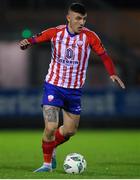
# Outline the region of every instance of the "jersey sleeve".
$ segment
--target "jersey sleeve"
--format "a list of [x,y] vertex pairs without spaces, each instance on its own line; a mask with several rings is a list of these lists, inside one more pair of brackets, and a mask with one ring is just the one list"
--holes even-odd
[[88,33],[89,38],[88,36],[89,42],[89,43],[92,49],[97,55],[101,55],[105,53],[106,50],[105,49],[100,39],[97,35],[97,34],[91,31],[91,32]]
[[88,35],[89,37],[89,43],[93,51],[99,56],[100,56],[101,59],[107,71],[110,76],[116,74],[116,72],[114,64],[112,60],[107,53],[106,50],[103,45],[99,37],[94,32],[90,31]]
[[103,53],[105,54],[100,55],[100,57],[109,75],[111,76],[116,74],[116,71],[115,66],[112,60],[108,54],[107,53]]
[[32,44],[39,43],[47,41],[49,41],[53,38],[51,37],[54,37],[56,33],[56,28],[50,28],[46,30],[41,32],[42,33],[40,33],[36,35],[31,38],[28,39],[28,41]]

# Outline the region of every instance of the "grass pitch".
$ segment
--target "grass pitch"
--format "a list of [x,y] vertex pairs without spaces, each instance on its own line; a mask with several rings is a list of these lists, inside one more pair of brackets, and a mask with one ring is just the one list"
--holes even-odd
[[[9,130],[5,131],[4,130],[0,132],[0,179],[6,178],[7,179],[52,179],[69,179],[78,179],[78,178],[82,179],[107,178],[105,179],[122,178],[140,178],[140,131],[106,130],[100,130],[84,131],[80,130],[70,141],[62,145],[57,148],[57,155],[58,167],[54,172],[50,173],[32,173],[35,169],[42,165],[42,158],[41,141],[42,131],[13,131]],[[85,156],[85,158],[87,161],[87,169],[81,174],[76,175],[72,175],[66,174],[63,170],[63,162],[66,155],[73,152],[78,152]]]

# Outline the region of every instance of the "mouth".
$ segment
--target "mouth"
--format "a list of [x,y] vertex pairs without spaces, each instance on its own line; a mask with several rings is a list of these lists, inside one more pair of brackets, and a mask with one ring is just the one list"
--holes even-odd
[[81,31],[83,28],[83,26],[81,26],[77,28],[79,29],[77,30]]

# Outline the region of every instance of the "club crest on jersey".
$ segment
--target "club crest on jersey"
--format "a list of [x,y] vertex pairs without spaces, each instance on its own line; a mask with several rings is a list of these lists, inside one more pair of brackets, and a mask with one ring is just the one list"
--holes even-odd
[[48,101],[51,102],[54,98],[54,96],[52,95],[48,95]]
[[83,44],[83,41],[79,40],[78,42],[77,40],[77,45],[80,46],[84,45]]

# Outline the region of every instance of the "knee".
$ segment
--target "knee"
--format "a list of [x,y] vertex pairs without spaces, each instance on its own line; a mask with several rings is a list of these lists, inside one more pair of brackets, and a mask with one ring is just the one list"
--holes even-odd
[[58,127],[54,127],[48,126],[49,127],[45,127],[45,133],[50,136],[51,135],[52,136],[56,130],[57,128]]
[[73,130],[67,130],[65,131],[65,135],[66,137],[70,137],[75,135],[77,131],[77,129]]

